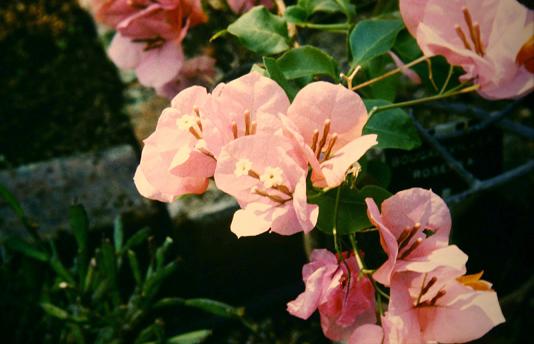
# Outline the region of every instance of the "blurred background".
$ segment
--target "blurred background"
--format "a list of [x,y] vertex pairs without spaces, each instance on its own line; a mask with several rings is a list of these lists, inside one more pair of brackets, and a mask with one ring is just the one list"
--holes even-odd
[[[0,263],[0,332],[3,343],[156,342],[190,332],[193,344],[205,334],[208,343],[325,343],[317,317],[305,322],[287,315],[284,305],[302,291],[301,268],[307,260],[301,235],[286,237],[270,234],[238,239],[228,229],[236,205],[231,198],[213,189],[199,197],[185,197],[167,206],[140,197],[132,181],[144,139],[152,132],[160,112],[169,102],[139,85],[131,74],[117,71],[104,50],[111,34],[95,25],[91,16],[76,0],[9,0],[0,2]],[[390,167],[384,178],[392,193],[411,186],[431,188],[449,201],[453,219],[452,241],[469,255],[468,272],[484,271],[484,278],[494,283],[507,321],[478,342],[483,343],[527,343],[527,331],[534,326],[534,278],[532,274],[534,223],[532,212],[534,173],[522,173],[498,186],[456,197],[470,186],[437,154],[431,140],[415,150],[378,152],[370,164],[385,164]],[[534,159],[532,96],[517,102],[485,102],[474,96],[465,96],[460,103],[442,103],[414,109],[413,115],[479,180],[490,179]],[[217,58],[218,80],[232,79],[249,71],[254,60],[236,45],[224,39],[210,46]],[[184,47],[192,51],[206,48],[209,36],[230,21],[224,17],[192,31]],[[483,116],[507,108],[504,120],[485,124]],[[225,305],[188,302],[201,298],[217,299]],[[319,244],[332,241],[318,234],[312,240]],[[368,247],[378,239],[369,233]],[[317,42],[325,44],[325,37],[316,37]],[[338,49],[346,49],[341,41]]]

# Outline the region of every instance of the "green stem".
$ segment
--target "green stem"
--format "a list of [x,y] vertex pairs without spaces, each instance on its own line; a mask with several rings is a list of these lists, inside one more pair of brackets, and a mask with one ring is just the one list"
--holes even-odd
[[394,75],[419,63],[428,60],[428,57],[424,56],[422,56],[417,59],[401,67],[396,68],[384,74],[357,85],[353,87],[349,84],[349,88],[354,91],[372,84]]
[[450,80],[453,73],[453,66],[451,65],[449,65],[449,69],[447,77],[439,93],[439,94],[443,94],[445,91],[448,85]]
[[362,274],[365,269],[366,269],[362,259],[361,258],[358,251],[355,239],[354,238],[351,234],[349,237],[353,250],[354,255],[356,259],[359,269]]
[[337,221],[339,204],[340,198],[340,193],[341,189],[339,186],[336,193],[335,205],[333,217],[333,226],[332,231],[334,239],[334,243],[335,249],[338,255],[340,260],[342,260],[343,256],[338,244],[337,235]]
[[433,96],[412,100],[391,104],[380,106],[375,107],[370,111],[369,116],[373,115],[375,113],[392,109],[396,108],[412,106],[434,101],[454,96],[459,94],[468,93],[477,90],[479,87],[479,85],[473,85],[455,92],[447,92],[443,94],[440,94]]
[[326,31],[341,32],[345,32],[349,30],[350,29],[352,25],[349,23],[327,24],[305,23],[295,23],[295,25],[302,28],[313,29],[321,30]]

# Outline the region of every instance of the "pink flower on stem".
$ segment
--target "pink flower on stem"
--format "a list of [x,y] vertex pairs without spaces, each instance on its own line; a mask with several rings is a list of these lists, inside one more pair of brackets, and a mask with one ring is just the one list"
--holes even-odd
[[440,267],[430,272],[424,273],[405,272],[395,274],[391,283],[389,308],[382,320],[385,336],[385,344],[413,344],[434,342],[445,343],[464,343],[480,338],[492,328],[505,321],[501,311],[496,293],[491,289],[491,284],[480,279],[482,273],[473,275],[462,275],[465,270],[463,272],[445,267]]
[[376,135],[372,134],[362,136],[362,131],[368,117],[364,103],[357,94],[340,85],[319,81],[305,86],[296,96],[287,113],[287,117],[293,124],[286,122],[286,129],[297,141],[301,142],[303,151],[312,167],[312,181],[314,186],[322,188],[333,188],[338,186],[344,181],[346,172],[349,168],[353,164],[365,154],[369,148],[377,144]]
[[405,271],[428,272],[441,265],[445,265],[457,270],[462,270],[468,257],[456,246],[448,244],[451,225],[450,213],[444,201],[430,190],[418,188],[414,188],[401,191],[384,201],[381,206],[381,214],[373,199],[367,197],[368,215],[370,220],[379,230],[381,244],[388,257],[387,261],[372,275],[374,279],[384,285],[389,286],[392,274],[397,271]]
[[282,136],[276,136],[264,134],[255,134],[241,137],[225,145],[219,154],[215,174],[215,181],[218,188],[236,198],[242,209],[234,214],[231,229],[238,237],[258,235],[269,230],[284,235],[290,235],[301,231],[308,232],[313,229],[316,223],[318,214],[318,207],[307,203],[306,190],[306,183],[307,165],[290,141]]
[[166,41],[160,40],[157,46],[147,48],[144,43],[134,41],[117,33],[114,37],[109,48],[108,53],[112,61],[121,69],[135,69],[138,80],[143,85],[157,88],[162,87],[166,84],[173,81],[183,66],[184,57],[181,45],[174,41]]
[[[363,326],[375,324],[376,320],[374,294],[374,289],[370,280],[366,277],[361,275],[354,256],[346,257],[340,263],[334,254],[324,249],[315,249],[311,255],[311,261],[303,267],[302,276],[307,288],[295,299],[287,304],[287,309],[290,314],[303,319],[308,319],[318,308],[320,315],[322,328],[325,336],[332,340],[341,341],[348,340],[352,334],[355,339],[376,334],[376,329]],[[380,343],[375,340],[367,343]]]
[[171,107],[165,109],[158,122],[155,132],[146,139],[141,158],[134,180],[139,191],[145,197],[166,202],[171,202],[178,196],[185,194],[200,194],[206,190],[209,178],[213,175],[215,168],[215,160],[207,148],[205,142],[202,138],[202,123],[201,118],[204,111],[209,111],[209,96],[203,87],[193,86],[183,91],[172,100]]
[[289,104],[289,100],[283,89],[274,81],[256,72],[251,72],[226,84],[221,82],[212,92],[215,106],[214,114],[207,119],[206,127],[208,131],[206,135],[206,143],[216,158],[222,147],[237,138],[256,133],[265,132],[271,133],[276,130],[271,123],[271,119],[275,118],[278,113],[286,114]]
[[162,0],[158,1],[140,0],[128,0],[104,1],[98,0],[93,3],[97,19],[115,28],[117,32],[111,43],[108,53],[112,61],[121,69],[135,69],[139,82],[143,85],[160,89],[170,82],[177,79],[184,62],[184,57],[181,42],[190,27],[206,21],[207,17],[203,11],[199,0]]
[[514,0],[400,0],[401,14],[408,29],[413,35],[426,56],[443,55],[451,65],[461,66],[465,72],[460,81],[472,81],[480,86],[479,93],[484,97],[490,99],[499,99],[520,97],[530,92],[534,87],[533,71],[529,64],[534,55],[528,44],[532,40],[534,29],[534,12]]

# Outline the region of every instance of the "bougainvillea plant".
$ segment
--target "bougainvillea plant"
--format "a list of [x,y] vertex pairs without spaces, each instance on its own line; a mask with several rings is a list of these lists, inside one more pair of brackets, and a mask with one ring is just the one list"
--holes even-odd
[[[449,241],[452,220],[446,203],[430,190],[414,187],[392,195],[368,167],[369,154],[377,156],[383,149],[411,149],[421,144],[410,116],[401,108],[474,92],[489,100],[523,97],[534,89],[534,12],[514,0],[407,0],[381,2],[370,12],[366,6],[346,0],[299,0],[288,7],[280,0],[253,7],[250,1],[229,1],[230,11],[243,14],[225,29],[214,34],[212,39],[228,39],[229,44],[239,44],[258,58],[251,71],[231,81],[218,84],[210,91],[200,86],[187,87],[177,94],[161,115],[155,131],[144,142],[141,161],[133,180],[144,197],[168,203],[185,194],[203,194],[212,178],[217,188],[234,197],[241,208],[234,215],[230,230],[239,237],[254,236],[266,232],[288,235],[318,231],[331,235],[333,252],[321,247],[313,250],[301,273],[306,289],[286,306],[289,313],[305,320],[318,310],[324,335],[331,340],[352,343],[457,343],[475,340],[505,320],[492,284],[482,279],[482,273],[466,274],[467,255]],[[178,77],[184,60],[179,44],[189,27],[207,21],[198,1],[99,1],[97,16],[117,29],[109,54],[120,67],[135,68],[141,82],[157,89]],[[376,267],[369,267],[358,236],[376,230],[384,261]],[[327,51],[329,46],[347,47],[345,55]],[[409,95],[415,84],[421,84],[417,98]],[[441,78],[435,64],[447,67]],[[411,69],[424,62],[428,68]]]

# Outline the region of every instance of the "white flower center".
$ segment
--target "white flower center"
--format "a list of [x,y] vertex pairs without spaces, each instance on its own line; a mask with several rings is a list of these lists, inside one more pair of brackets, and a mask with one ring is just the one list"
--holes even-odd
[[265,187],[270,188],[274,186],[281,185],[283,182],[283,172],[281,168],[277,167],[267,167],[264,171],[264,172],[260,177],[260,181],[262,181]]
[[187,130],[195,125],[197,121],[197,117],[192,115],[184,115],[182,116],[176,120],[176,123],[179,129],[183,130]]
[[234,173],[235,176],[243,176],[248,175],[248,174],[252,167],[252,163],[249,159],[242,158],[236,162]]
[[198,151],[207,150],[207,145],[205,140],[204,139],[200,139],[196,142],[195,147]]

